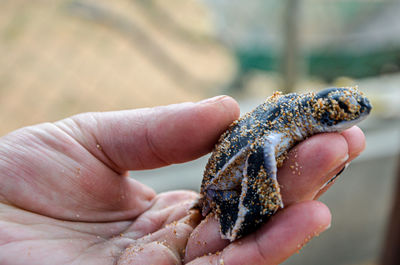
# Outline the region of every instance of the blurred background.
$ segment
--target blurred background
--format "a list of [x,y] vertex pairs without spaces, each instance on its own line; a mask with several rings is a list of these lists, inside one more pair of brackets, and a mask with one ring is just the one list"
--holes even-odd
[[[393,211],[397,182],[399,177],[400,118],[400,1],[391,0],[290,0],[282,1],[260,0],[247,1],[231,0],[113,0],[52,0],[0,0],[0,136],[20,127],[46,121],[54,121],[80,112],[117,110],[162,105],[187,101],[195,101],[219,94],[229,94],[239,101],[243,113],[249,111],[274,91],[297,92],[316,90],[326,87],[357,85],[372,101],[374,108],[371,117],[361,124],[367,139],[367,149],[347,170],[330,190],[321,198],[333,211],[332,228],[309,244],[283,264],[301,264],[364,265],[381,264],[382,257],[392,244],[387,236],[394,230],[388,226],[399,213]],[[179,188],[199,190],[207,156],[189,163],[150,171],[133,172],[132,176],[160,191]]]

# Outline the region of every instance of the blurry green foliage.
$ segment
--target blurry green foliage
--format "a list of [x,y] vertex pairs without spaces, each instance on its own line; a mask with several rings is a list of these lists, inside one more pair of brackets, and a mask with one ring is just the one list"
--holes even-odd
[[[329,82],[340,76],[348,76],[354,78],[360,78],[379,75],[383,73],[398,71],[400,68],[400,47],[363,53],[354,53],[335,51],[328,51],[324,50],[316,51],[304,58],[304,65],[308,68],[303,71],[311,76],[319,77]],[[269,53],[263,50],[252,49],[254,50],[242,50],[236,51],[241,73],[245,73],[254,69],[268,71],[281,71],[280,66],[281,57],[274,53]]]

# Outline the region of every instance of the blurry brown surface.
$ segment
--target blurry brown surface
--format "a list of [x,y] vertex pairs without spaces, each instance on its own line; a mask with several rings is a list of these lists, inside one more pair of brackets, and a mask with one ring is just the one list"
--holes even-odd
[[[0,109],[0,136],[19,127],[40,122],[57,120],[73,114],[89,111],[101,111],[145,107],[188,101],[194,101],[219,92],[217,88],[229,81],[235,70],[233,58],[226,49],[213,40],[213,30],[205,8],[196,1],[188,1],[174,0],[166,4],[161,1],[130,1],[126,0],[108,1],[58,1],[42,0],[38,1],[14,0],[2,1],[0,12]],[[159,13],[165,15],[155,16]]]
[[382,253],[381,261],[380,265],[396,265],[400,264],[400,155],[398,158],[396,187],[394,191],[393,197],[392,206],[390,217],[386,231],[386,239],[383,246]]

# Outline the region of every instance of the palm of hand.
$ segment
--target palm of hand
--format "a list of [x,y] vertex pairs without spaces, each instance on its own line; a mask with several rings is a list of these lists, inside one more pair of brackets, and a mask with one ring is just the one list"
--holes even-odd
[[[152,190],[137,182],[124,176],[124,172],[117,172],[117,166],[101,161],[102,150],[98,144],[94,145],[99,152],[98,156],[85,148],[80,142],[75,140],[65,126],[69,121],[56,124],[44,124],[36,127],[20,130],[6,137],[3,147],[8,149],[11,158],[2,171],[5,180],[11,183],[10,190],[1,197],[0,220],[0,258],[1,264],[113,264],[117,261],[121,264],[130,264],[131,258],[127,256],[137,248],[160,252],[160,258],[169,258],[175,262],[179,255],[164,255],[169,249],[162,244],[151,244],[155,242],[163,242],[170,241],[170,237],[175,237],[176,249],[184,249],[187,238],[197,220],[195,215],[187,216],[188,208],[196,197],[195,193],[187,191],[166,193],[155,196]],[[149,258],[148,254],[142,253],[136,264],[143,264],[139,259]],[[171,223],[181,218],[180,222]],[[157,260],[153,258],[154,263],[158,264]]]
[[[198,194],[187,191],[177,191],[155,195],[151,189],[125,176],[127,170],[151,168],[191,160],[209,151],[218,136],[238,114],[236,105],[228,97],[200,104],[184,104],[148,110],[82,115],[53,124],[45,124],[17,131],[2,138],[0,144],[0,177],[2,184],[0,192],[0,264],[202,264],[223,259],[226,264],[241,264],[241,258],[253,264],[274,264],[283,260],[296,251],[299,243],[311,234],[323,231],[330,222],[329,211],[321,204],[311,200],[320,195],[319,187],[340,170],[344,163],[354,158],[363,148],[363,134],[356,128],[340,135],[336,134],[314,136],[297,148],[279,174],[284,200],[287,207],[256,233],[231,244],[219,238],[216,221],[210,218],[199,225],[200,219],[198,213],[188,211]],[[312,164],[306,164],[310,159],[310,150],[320,149],[324,137],[334,142],[331,149],[320,152]],[[292,182],[290,164],[298,160],[303,166],[305,178]],[[302,224],[291,228],[290,223],[301,218]],[[246,250],[247,255],[240,254],[240,249]],[[215,255],[203,256],[208,253]]]

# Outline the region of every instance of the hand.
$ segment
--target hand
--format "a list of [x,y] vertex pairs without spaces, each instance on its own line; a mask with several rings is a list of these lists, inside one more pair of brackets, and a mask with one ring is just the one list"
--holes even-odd
[[[214,219],[208,218],[200,223],[199,213],[188,210],[198,194],[188,191],[178,191],[156,194],[149,188],[127,176],[127,170],[149,169],[192,160],[210,151],[220,135],[238,115],[238,106],[230,97],[221,97],[200,103],[187,103],[149,109],[103,113],[91,113],[78,115],[55,123],[47,123],[21,129],[0,138],[0,264],[201,264],[222,259],[227,264],[275,264],[290,256],[309,236],[324,230],[330,224],[330,212],[324,205],[312,200],[321,194],[320,187],[364,148],[363,134],[357,127],[340,134],[323,134],[312,137],[295,148],[279,173],[279,178],[286,207],[257,232],[231,244],[219,238],[218,226]],[[301,176],[293,175],[291,166],[297,162]],[[208,252],[217,254],[204,256]]]

